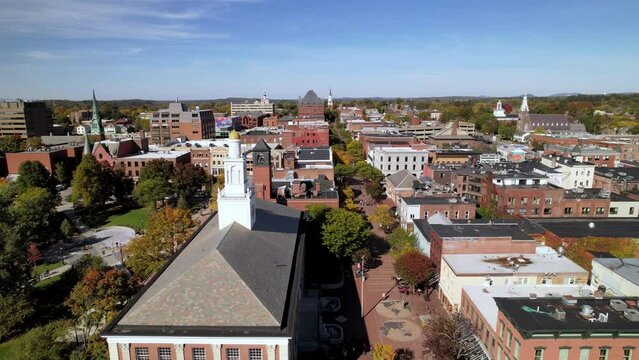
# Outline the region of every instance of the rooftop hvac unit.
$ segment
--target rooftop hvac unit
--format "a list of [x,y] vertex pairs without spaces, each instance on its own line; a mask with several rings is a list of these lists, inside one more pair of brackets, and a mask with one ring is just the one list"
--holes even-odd
[[554,314],[553,312],[553,317],[558,320],[562,321],[565,320],[566,314],[564,310],[560,308],[556,308]]
[[629,320],[635,322],[639,321],[639,310],[635,309],[627,309],[623,311],[625,317]]
[[610,302],[610,307],[614,309],[616,311],[622,311],[626,310],[628,306],[627,305],[623,300],[617,299],[611,299]]
[[577,300],[574,296],[568,295],[566,295],[562,297],[562,302],[564,306],[573,306],[577,305]]

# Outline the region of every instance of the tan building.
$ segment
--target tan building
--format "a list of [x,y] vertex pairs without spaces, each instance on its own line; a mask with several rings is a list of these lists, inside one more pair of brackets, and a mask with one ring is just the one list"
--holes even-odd
[[169,108],[159,110],[153,113],[150,130],[152,143],[157,144],[164,144],[172,140],[180,138],[191,140],[211,139],[215,137],[215,122],[212,110],[201,110],[197,106],[195,110],[188,110],[185,104],[179,102],[169,103]]
[[53,122],[51,113],[44,102],[28,102],[21,100],[15,101],[4,101],[0,102],[0,136],[15,135],[23,137],[49,135],[53,130]]

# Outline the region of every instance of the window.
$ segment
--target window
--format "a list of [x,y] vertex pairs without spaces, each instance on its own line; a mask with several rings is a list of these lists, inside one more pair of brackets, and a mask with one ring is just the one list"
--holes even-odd
[[546,196],[545,199],[545,204],[548,205],[552,205],[552,197],[550,197]]
[[501,346],[498,345],[497,356],[497,360],[502,360],[502,351],[503,351],[501,347]]
[[528,197],[523,197],[520,199],[521,205],[526,205],[528,202]]
[[459,219],[459,211],[455,211],[455,219]]
[[261,349],[249,349],[249,360],[261,360],[262,358],[262,353]]
[[633,348],[625,348],[624,347],[623,352],[622,360],[632,360],[633,350]]
[[507,330],[506,347],[506,348],[510,349],[512,340],[512,334],[511,330]]
[[541,283],[545,285],[551,285],[553,281],[552,280],[551,278],[542,278],[542,282]]
[[240,353],[238,348],[230,348],[226,349],[226,360],[240,360]]
[[536,348],[534,352],[534,360],[543,360],[544,350],[543,348]]
[[500,321],[499,328],[499,338],[502,339],[503,339],[504,328],[504,324],[503,321]]
[[136,348],[136,360],[150,360],[150,357],[149,350],[147,347],[143,347],[141,348]]
[[600,214],[598,215],[604,214],[604,212],[605,212],[603,207],[597,207],[596,210],[596,214]]
[[445,213],[445,217],[448,218],[449,218],[449,211],[446,211]]
[[599,352],[598,360],[608,360],[609,348],[601,348],[600,347]]
[[565,284],[570,285],[575,284],[576,281],[574,277],[566,277],[564,281]]
[[192,359],[195,360],[206,360],[206,356],[205,349],[203,348],[193,348],[192,351]]
[[510,205],[514,205],[515,203],[515,198],[513,197],[509,197],[508,200],[508,204]]
[[550,208],[544,208],[543,213],[545,215],[551,215],[552,213],[552,209]]
[[581,214],[584,215],[590,214],[590,208],[588,207],[583,207],[581,211]]
[[464,219],[465,217],[465,219],[469,219],[469,211],[465,211]]
[[158,359],[161,360],[171,360],[171,350],[170,348],[160,347],[162,348],[158,348]]
[[609,210],[609,214],[611,215],[615,215],[618,214],[618,208],[616,207],[611,207]]
[[568,360],[569,358],[570,348],[565,348],[565,347],[559,349],[559,360]]
[[564,210],[564,214],[572,214],[573,210],[573,208],[571,207],[566,207]]
[[519,359],[520,349],[521,345],[519,341],[515,339],[515,344],[513,354],[514,359]]
[[532,204],[535,205],[539,205],[540,201],[540,198],[536,197],[533,197],[533,201]]
[[534,215],[538,215],[539,213],[539,209],[535,208],[531,209],[531,214]]
[[629,215],[633,215],[634,213],[634,207],[630,207],[629,210]]

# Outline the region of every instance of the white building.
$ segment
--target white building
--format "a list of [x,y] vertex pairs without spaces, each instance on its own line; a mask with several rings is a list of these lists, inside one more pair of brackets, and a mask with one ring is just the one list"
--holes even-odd
[[84,135],[88,133],[90,133],[91,129],[90,126],[86,125],[79,125],[75,127],[75,133],[78,135]]
[[597,289],[601,286],[605,287],[605,296],[639,296],[639,258],[628,258],[624,259],[612,258],[594,258],[592,261],[592,269],[591,286]]
[[561,173],[561,183],[550,183],[556,186],[566,189],[583,188],[592,188],[594,179],[595,165],[590,163],[582,163],[566,157],[560,156],[552,156],[548,157],[542,157],[541,163]]
[[609,193],[610,199],[610,205],[608,215],[609,218],[627,218],[629,217],[634,218],[638,217],[639,201],[628,197],[619,195],[614,193]]
[[265,92],[261,99],[253,102],[235,103],[231,103],[231,117],[242,113],[261,112],[264,114],[274,114],[274,103],[271,103]]
[[391,147],[376,147],[368,151],[367,162],[381,171],[386,176],[393,174],[400,170],[407,170],[413,174],[418,179],[421,175],[424,167],[428,162],[429,150],[435,150],[435,148]]
[[439,287],[442,300],[453,306],[459,306],[462,296],[461,291],[463,286],[470,285],[477,285],[489,287],[493,285],[527,286],[546,285],[586,285],[588,280],[588,272],[566,257],[560,256],[556,253],[543,253],[541,254],[482,254],[448,254],[442,256]]
[[501,159],[500,160],[500,155],[495,153],[484,153],[479,155],[479,163],[482,164],[495,164],[500,163]]

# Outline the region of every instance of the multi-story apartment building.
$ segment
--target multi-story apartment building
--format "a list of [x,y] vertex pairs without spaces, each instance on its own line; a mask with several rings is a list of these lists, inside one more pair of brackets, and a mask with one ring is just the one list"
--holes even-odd
[[51,113],[43,101],[28,101],[18,100],[16,101],[0,101],[0,136],[19,136],[23,138],[34,136],[38,136],[49,135],[53,130],[53,122]]
[[639,258],[624,258],[622,259],[613,257],[611,258],[595,258],[592,260],[591,281],[591,286],[599,289],[604,292],[606,296],[639,296]]
[[635,192],[639,187],[639,168],[621,167],[616,168],[602,167],[596,167],[593,182],[593,187],[602,189],[614,193],[619,194],[623,192]]
[[476,215],[476,204],[468,201],[464,198],[454,195],[450,196],[437,196],[415,197],[400,197],[397,206],[397,211],[402,228],[412,230],[414,220],[423,219],[427,219],[431,216],[437,214],[441,214],[450,219],[474,219]]
[[184,103],[176,102],[170,103],[168,109],[162,109],[153,113],[150,130],[152,143],[157,144],[163,144],[179,138],[193,140],[211,139],[215,137],[215,122],[212,110],[201,110],[197,106],[195,110],[189,110]]
[[255,113],[259,112],[265,115],[272,115],[274,112],[274,103],[271,103],[268,98],[266,93],[264,93],[261,99],[253,102],[236,103],[230,102],[231,110],[231,116],[240,115],[246,113]]

